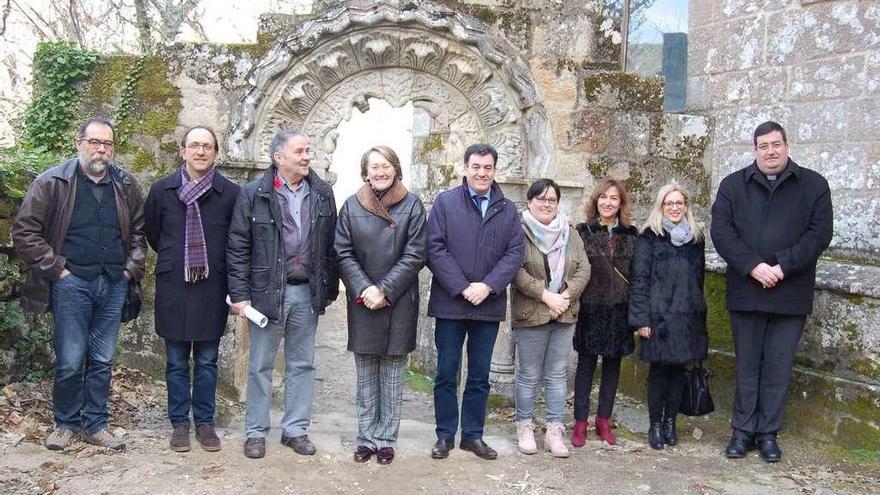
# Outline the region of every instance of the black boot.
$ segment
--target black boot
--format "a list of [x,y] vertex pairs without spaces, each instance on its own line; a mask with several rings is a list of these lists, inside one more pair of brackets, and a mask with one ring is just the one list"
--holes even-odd
[[665,445],[673,446],[677,445],[676,417],[674,416],[670,418],[666,416],[662,421],[662,434]]
[[664,449],[664,441],[662,433],[663,426],[663,422],[652,422],[650,425],[648,435],[649,444],[651,448],[656,450],[660,450]]

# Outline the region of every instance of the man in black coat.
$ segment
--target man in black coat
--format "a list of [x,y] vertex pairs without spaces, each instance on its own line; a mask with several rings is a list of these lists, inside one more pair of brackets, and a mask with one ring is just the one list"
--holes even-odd
[[235,207],[228,240],[229,293],[235,313],[243,315],[249,304],[269,318],[269,325],[263,328],[250,324],[250,348],[245,421],[246,437],[244,452],[248,458],[262,458],[265,454],[265,439],[269,432],[274,362],[280,342],[284,337],[285,379],[284,411],[281,442],[301,455],[313,455],[316,449],[308,437],[315,377],[314,358],[317,317],[338,295],[338,273],[336,256],[333,245],[337,215],[332,187],[310,170],[310,140],[292,129],[278,132],[270,144],[271,165],[262,177],[244,186]]
[[832,206],[830,190],[826,179],[816,172],[799,166],[789,158],[789,147],[784,129],[776,122],[764,122],[754,131],[755,161],[748,166],[730,174],[722,180],[712,210],[711,234],[716,250],[727,263],[727,303],[731,318],[736,356],[736,394],[732,421],[733,435],[726,449],[726,457],[743,458],[748,450],[757,446],[763,459],[768,462],[778,462],[782,456],[775,437],[781,427],[784,405],[797,347],[807,315],[812,312],[817,259],[830,243],[832,236]]
[[[196,427],[196,438],[205,451],[220,451],[221,443],[214,429],[214,420],[219,346],[229,312],[225,299],[227,293],[226,250],[229,225],[240,187],[221,175],[214,165],[219,148],[215,133],[208,127],[192,127],[184,133],[180,146],[180,154],[184,161],[181,167],[151,186],[145,209],[145,229],[148,242],[158,255],[155,271],[155,331],[166,340],[166,376],[168,399],[168,416],[173,428],[170,444],[172,451],[183,452],[190,450],[190,411]],[[192,361],[192,384],[190,384],[190,357]]]

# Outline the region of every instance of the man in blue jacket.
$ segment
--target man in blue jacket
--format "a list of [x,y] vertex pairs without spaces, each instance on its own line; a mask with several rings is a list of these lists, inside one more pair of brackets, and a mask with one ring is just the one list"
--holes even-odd
[[487,144],[473,144],[464,153],[465,175],[461,185],[442,193],[436,198],[428,219],[428,266],[433,276],[427,315],[436,317],[435,338],[438,362],[434,390],[434,400],[437,442],[432,450],[432,458],[444,459],[453,447],[459,421],[457,382],[464,340],[467,336],[468,368],[461,410],[461,449],[471,451],[483,459],[496,459],[497,453],[482,440],[486,406],[489,393],[489,376],[492,353],[500,322],[506,317],[506,289],[523,262],[524,238],[515,204],[506,198],[494,180],[497,151]]
[[741,458],[756,446],[765,462],[779,462],[782,454],[775,439],[781,426],[788,383],[792,373],[796,348],[807,316],[812,310],[817,259],[832,239],[832,206],[830,190],[826,179],[816,172],[799,166],[789,158],[789,147],[784,129],[776,122],[764,122],[754,131],[755,161],[748,166],[732,173],[722,180],[712,210],[711,236],[717,251],[727,263],[727,304],[731,319],[736,357],[736,394],[732,420],[733,434],[725,453],[728,458]]

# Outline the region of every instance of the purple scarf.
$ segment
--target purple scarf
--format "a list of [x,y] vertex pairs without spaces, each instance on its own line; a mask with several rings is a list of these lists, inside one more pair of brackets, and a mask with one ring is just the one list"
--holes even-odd
[[197,200],[211,188],[216,169],[212,166],[208,173],[198,180],[190,180],[184,166],[181,170],[182,184],[178,196],[182,203],[187,206],[185,228],[184,273],[184,281],[194,283],[208,278],[209,272],[206,244],[200,210]]

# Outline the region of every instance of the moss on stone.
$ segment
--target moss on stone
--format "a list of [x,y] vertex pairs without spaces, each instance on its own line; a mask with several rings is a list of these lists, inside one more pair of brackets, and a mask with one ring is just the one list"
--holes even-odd
[[712,348],[733,351],[733,341],[730,317],[726,305],[726,276],[716,273],[708,272],[705,277],[704,286],[704,294],[707,304],[707,325],[709,336],[709,342]]
[[661,112],[663,104],[664,82],[663,77],[650,77],[630,73],[612,72],[602,72],[585,77],[583,82],[586,101],[591,104],[626,110],[632,110],[652,112]]
[[439,134],[432,134],[426,137],[422,147],[422,154],[423,156],[435,151],[444,151],[444,144],[442,136]]
[[87,85],[85,96],[86,101],[96,105],[107,106],[113,105],[119,96],[119,92],[126,79],[132,73],[139,57],[132,55],[104,55]]
[[873,380],[880,382],[880,366],[877,362],[866,359],[852,361],[849,366],[849,369]]
[[608,176],[610,170],[613,165],[612,161],[608,157],[602,156],[589,161],[587,164],[587,169],[594,179],[598,180],[604,177]]

